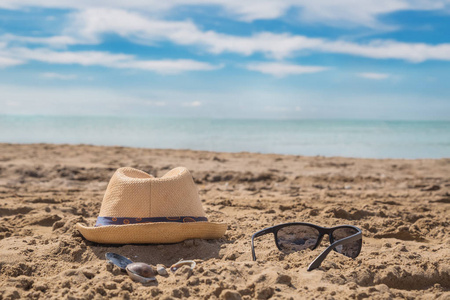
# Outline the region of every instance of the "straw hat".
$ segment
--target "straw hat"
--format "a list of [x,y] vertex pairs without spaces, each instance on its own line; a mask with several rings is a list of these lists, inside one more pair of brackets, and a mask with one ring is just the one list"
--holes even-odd
[[228,226],[224,223],[216,223],[208,222],[199,197],[197,189],[190,173],[186,168],[182,167],[175,168],[160,178],[156,178],[142,171],[129,167],[118,169],[109,182],[95,227],[88,227],[79,223],[75,226],[87,240],[99,243],[117,244],[140,243],[174,243],[196,238],[207,239],[219,238],[223,236]]

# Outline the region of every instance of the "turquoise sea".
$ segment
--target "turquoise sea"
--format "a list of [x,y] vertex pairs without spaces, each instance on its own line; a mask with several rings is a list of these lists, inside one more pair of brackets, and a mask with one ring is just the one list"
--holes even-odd
[[134,147],[188,149],[233,152],[247,151],[252,152],[289,154],[313,156],[317,155],[374,158],[435,158],[450,157],[450,121],[376,121],[354,120],[259,120],[225,119],[196,119],[141,117],[113,117],[5,116],[0,116],[0,143],[57,143],[129,146]]

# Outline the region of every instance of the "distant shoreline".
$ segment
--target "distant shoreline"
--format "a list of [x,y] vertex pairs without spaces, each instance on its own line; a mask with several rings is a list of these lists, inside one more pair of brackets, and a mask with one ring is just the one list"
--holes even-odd
[[202,150],[192,149],[153,148],[135,147],[116,145],[106,145],[84,144],[56,143],[6,143],[0,142],[0,147],[12,147],[16,146],[21,147],[45,147],[43,148],[65,147],[69,148],[74,147],[80,147],[113,149],[126,151],[127,150],[136,150],[151,151],[164,152],[185,153],[189,153],[201,155],[248,155],[249,157],[253,156],[284,157],[288,159],[293,158],[316,159],[332,159],[345,160],[390,161],[449,161],[450,157],[434,158],[373,158],[357,157],[335,156],[313,155],[299,155],[276,153],[266,153],[243,151],[235,152]]

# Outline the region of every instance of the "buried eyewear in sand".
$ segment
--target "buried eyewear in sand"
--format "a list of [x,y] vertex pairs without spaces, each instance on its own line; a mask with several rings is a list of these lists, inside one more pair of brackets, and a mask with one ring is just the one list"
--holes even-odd
[[307,223],[286,223],[264,229],[253,234],[251,242],[253,260],[255,261],[256,257],[254,243],[254,239],[266,234],[273,233],[275,238],[275,244],[280,251],[289,253],[309,249],[314,250],[319,246],[325,234],[328,234],[331,245],[324,250],[308,267],[308,271],[318,268],[322,262],[332,250],[351,258],[356,258],[360,253],[362,245],[362,231],[357,227],[349,225],[343,225],[330,228],[323,227]]

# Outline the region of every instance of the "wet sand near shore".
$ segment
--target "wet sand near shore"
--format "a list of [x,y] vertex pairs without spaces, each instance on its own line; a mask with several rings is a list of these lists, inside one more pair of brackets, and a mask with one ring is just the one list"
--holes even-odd
[[[248,153],[221,153],[200,151],[149,149],[80,145],[20,144],[0,144],[0,299],[103,299],[115,297],[122,299],[174,299],[181,298],[206,299],[450,299],[450,159],[427,160],[363,159],[332,157],[310,157]],[[116,168],[130,166],[160,177],[173,167],[184,166],[190,170],[198,187],[204,207],[210,221],[229,223],[225,238],[217,240],[190,240],[170,245],[101,245],[84,240],[73,224],[80,222],[93,226],[107,185]],[[282,223],[296,221],[328,226],[350,224],[362,228],[364,237],[361,255],[353,260],[335,252],[330,253],[320,268],[310,272],[306,271],[308,264],[330,244],[325,238],[318,249],[288,254],[277,250],[272,235],[263,236],[257,243],[258,262],[251,261],[250,236],[260,229]],[[132,281],[125,273],[106,263],[104,256],[106,252],[115,252],[136,261],[169,266],[182,258],[195,260],[197,265],[194,270],[184,267],[166,277],[158,276],[157,282],[145,285]]]

